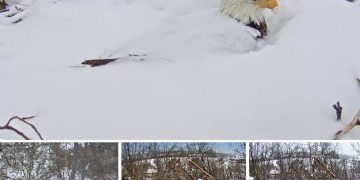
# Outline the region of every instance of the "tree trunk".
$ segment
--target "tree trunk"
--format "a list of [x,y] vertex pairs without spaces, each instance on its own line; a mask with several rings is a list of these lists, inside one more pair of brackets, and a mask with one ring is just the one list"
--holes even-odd
[[75,174],[77,169],[78,153],[78,149],[79,143],[75,142],[74,144],[73,155],[72,168],[71,173],[70,180],[75,180]]
[[81,180],[84,180],[86,176],[87,172],[87,167],[86,169],[88,161],[87,157],[88,143],[85,143],[85,148],[84,157],[84,161],[82,167],[82,169]]
[[54,149],[56,158],[55,163],[56,163],[57,179],[59,180],[63,180],[63,178],[61,172],[62,167],[61,164],[60,159],[57,157],[60,157],[60,144],[55,144],[55,147],[54,145],[55,151]]

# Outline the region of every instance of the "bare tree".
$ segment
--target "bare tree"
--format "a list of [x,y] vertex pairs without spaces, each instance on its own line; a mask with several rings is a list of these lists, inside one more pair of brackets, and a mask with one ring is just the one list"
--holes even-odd
[[360,143],[350,143],[353,150],[357,152],[357,154],[359,154],[360,156]]
[[[0,144],[0,179],[4,178],[7,179],[55,179],[59,180],[70,179],[71,174],[78,177],[82,174],[81,167],[83,167],[80,160],[85,158],[83,144],[77,142],[74,147],[74,143],[12,143],[4,142]],[[90,177],[93,179],[117,179],[117,160],[118,162],[117,153],[117,143],[89,143],[94,145],[99,150],[92,151],[91,158],[86,157],[87,160],[92,162],[93,166],[88,166],[86,173],[86,176]],[[78,154],[74,153],[74,148],[76,145],[78,149]],[[78,158],[73,157],[78,155]]]
[[84,158],[82,168],[81,180],[84,180],[86,176],[88,161],[87,155],[88,151],[88,143],[85,143]]
[[[339,179],[357,179],[360,177],[359,168],[359,162],[356,157],[347,156],[340,153],[339,147],[339,143],[322,143],[250,143],[250,176],[256,176],[257,179],[273,179],[277,180],[290,179],[304,180],[313,179],[333,179],[333,173]],[[315,160],[315,156],[319,161]]]
[[78,156],[78,154],[79,144],[75,142],[74,144],[73,153],[73,159],[72,163],[71,172],[70,180],[75,180],[75,174],[77,170]]
[[[217,146],[213,143],[208,143],[201,142],[197,143],[122,143],[122,171],[123,179],[155,180],[192,180],[201,178],[206,179],[213,177],[220,179],[227,179],[232,180],[245,179],[246,170],[245,157],[240,157],[235,155],[231,156],[217,152]],[[246,153],[239,150],[240,155]]]
[[235,153],[236,151],[236,154],[242,157],[246,157],[246,143],[244,142],[237,142],[233,143],[228,143],[228,144],[231,150],[232,149]]

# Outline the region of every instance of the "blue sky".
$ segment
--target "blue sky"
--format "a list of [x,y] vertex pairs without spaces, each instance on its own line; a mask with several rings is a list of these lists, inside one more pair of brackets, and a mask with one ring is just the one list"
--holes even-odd
[[221,153],[227,153],[234,154],[235,152],[229,148],[228,143],[229,142],[218,142],[216,143],[215,143],[217,147],[217,150]]
[[[358,155],[357,154],[352,148],[350,144],[350,142],[342,142],[338,144],[342,154],[354,155]],[[215,145],[218,152],[223,153],[227,153],[234,154],[235,152],[229,148],[228,142],[215,142]]]
[[[353,155],[357,155],[357,154],[352,148],[350,144],[350,142],[341,142],[340,144],[339,142],[339,147],[342,152],[342,154]],[[215,143],[219,152],[224,153],[235,153],[229,148],[228,143],[229,142],[219,142]]]
[[339,143],[342,150],[343,155],[344,154],[353,155],[357,155],[357,154],[352,148],[349,142],[341,142],[343,143]]
[[230,149],[228,146],[228,143],[226,142],[221,142],[221,143],[219,142],[217,143],[215,143],[217,147],[217,150],[222,153],[235,153],[231,150]]

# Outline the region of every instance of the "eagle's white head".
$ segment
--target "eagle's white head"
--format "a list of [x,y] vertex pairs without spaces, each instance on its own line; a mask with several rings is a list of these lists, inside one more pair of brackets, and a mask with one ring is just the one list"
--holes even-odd
[[276,0],[221,0],[221,2],[220,9],[222,13],[227,15],[235,19],[240,21],[245,24],[248,24],[252,22],[256,24],[260,25],[260,23],[265,21],[265,20],[263,12],[265,8],[272,9],[275,13],[277,10],[278,4]]

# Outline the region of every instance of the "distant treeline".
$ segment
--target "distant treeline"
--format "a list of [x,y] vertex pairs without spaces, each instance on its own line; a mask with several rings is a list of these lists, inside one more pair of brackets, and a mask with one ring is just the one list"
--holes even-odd
[[[216,179],[231,180],[235,180],[246,179],[246,163],[245,158],[246,156],[245,143],[235,143],[229,144],[229,148],[233,148],[234,152],[232,156],[223,153],[219,153],[215,144],[213,143],[122,143],[122,178],[136,180],[134,179],[153,180],[187,180],[210,179],[203,171],[204,171]],[[189,163],[187,159],[189,159],[201,168],[201,170],[193,164]]]
[[318,180],[334,179],[319,162],[315,161],[314,156],[316,156],[338,179],[345,180],[351,180],[360,179],[360,163],[357,156],[350,156],[342,155],[338,143],[327,143],[322,143],[250,143],[250,148],[249,152],[250,160],[250,176],[255,177],[258,179],[267,180],[282,180],[286,179],[309,180],[314,179]]

